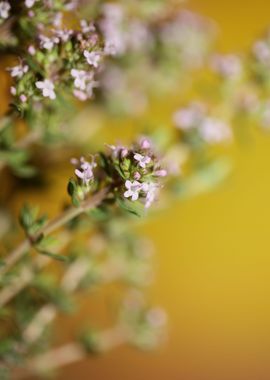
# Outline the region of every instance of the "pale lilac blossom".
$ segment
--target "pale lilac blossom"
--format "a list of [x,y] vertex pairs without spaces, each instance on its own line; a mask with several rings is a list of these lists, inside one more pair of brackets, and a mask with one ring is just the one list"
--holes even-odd
[[86,101],[88,98],[87,94],[83,91],[82,90],[74,89],[73,93],[75,97],[81,101]]
[[101,57],[100,53],[94,51],[88,52],[90,51],[85,50],[83,54],[87,61],[89,65],[93,66],[93,67],[97,68],[99,64],[100,63]]
[[58,37],[54,37],[54,36],[49,38],[49,37],[42,35],[39,36],[40,41],[40,45],[42,49],[43,48],[50,51],[51,50],[52,50],[54,46],[60,42],[60,39]]
[[94,161],[94,159],[91,163],[87,161],[86,161],[84,157],[81,157],[79,162],[77,159],[73,159],[72,158],[71,163],[75,165],[79,165],[79,168],[76,168],[75,171],[76,176],[80,179],[81,179],[84,185],[88,185],[90,181],[91,181],[94,179],[94,175],[93,170],[97,165]]
[[61,12],[57,12],[55,15],[53,22],[53,24],[56,28],[60,28],[62,24],[63,18],[63,14]]
[[154,173],[155,176],[159,177],[163,177],[167,176],[167,171],[164,169],[159,169],[161,170],[156,170]]
[[139,172],[135,172],[134,175],[134,179],[138,181],[141,177],[141,174]]
[[141,168],[145,168],[147,164],[148,165],[151,161],[151,157],[147,156],[144,156],[138,153],[137,152],[134,156],[134,158],[137,162],[138,160],[139,165]]
[[80,23],[80,27],[81,25],[82,32],[86,34],[91,32],[95,32],[96,29],[93,23],[89,23],[85,20],[81,20]]
[[10,71],[10,75],[13,77],[22,78],[24,74],[28,72],[29,68],[28,65],[23,65],[21,64],[8,69]]
[[211,66],[214,71],[221,76],[225,78],[237,79],[237,78],[241,77],[243,69],[241,60],[238,56],[231,54],[225,55],[221,55],[217,54],[212,57],[211,64]]
[[70,39],[73,34],[73,30],[65,29],[58,29],[60,30],[56,30],[56,32],[55,32],[57,36],[61,40],[64,42],[66,42]]
[[156,199],[157,198],[158,188],[157,184],[151,182],[149,183],[144,183],[142,186],[142,190],[146,193],[145,208],[149,208]]
[[141,150],[142,149],[150,149],[151,147],[151,141],[148,139],[143,137],[143,139],[142,137],[139,143],[140,143]]
[[68,11],[71,11],[76,9],[78,6],[79,0],[73,0],[69,2],[65,5],[65,9]]
[[125,185],[127,191],[125,191],[124,196],[126,198],[130,198],[131,196],[131,200],[134,201],[138,200],[139,196],[139,194],[142,188],[142,184],[136,180],[134,181],[126,180]]
[[3,19],[7,19],[9,16],[9,12],[11,8],[11,7],[9,3],[10,2],[5,1],[1,1],[0,4],[0,17]]
[[51,81],[51,80],[46,79],[43,81],[38,81],[35,83],[37,88],[41,90],[44,97],[47,97],[53,100],[56,98],[56,95],[54,91],[54,85]]
[[270,63],[270,47],[268,43],[266,41],[260,40],[261,41],[257,41],[253,46],[253,53],[258,60],[260,62],[264,64],[269,65]]
[[25,0],[25,6],[28,8],[32,8],[34,4],[35,4],[37,0]]
[[92,79],[93,77],[92,73],[87,72],[83,70],[72,69],[71,71],[71,75],[74,79],[74,86],[77,88],[81,90],[85,90],[86,88],[86,82]]
[[10,92],[14,97],[17,93],[17,91],[15,87],[13,86],[11,86],[10,91]]
[[116,145],[118,146],[112,145],[106,144],[106,145],[112,152],[114,158],[118,157],[120,153],[121,158],[125,158],[128,154],[129,152],[127,148],[121,145]]
[[32,45],[31,44],[28,48],[28,53],[33,56],[34,55],[36,54],[36,48]]
[[232,136],[232,133],[230,128],[227,123],[221,120],[215,118],[209,117],[208,117],[204,119],[199,128],[199,131],[203,140],[210,144],[214,143],[218,143],[225,142],[231,140]]
[[174,113],[173,117],[173,121],[176,127],[182,130],[186,131],[195,128],[202,120],[204,116],[205,112],[205,110],[202,104],[198,103],[192,103],[187,107],[180,109]]
[[21,94],[19,98],[20,98],[21,102],[23,103],[27,102],[27,98],[28,99],[26,95],[25,94]]

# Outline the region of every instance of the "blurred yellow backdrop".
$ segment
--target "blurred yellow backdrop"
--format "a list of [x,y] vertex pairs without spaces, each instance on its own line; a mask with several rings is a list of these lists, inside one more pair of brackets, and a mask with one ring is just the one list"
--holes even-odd
[[[233,146],[229,152],[234,162],[233,173],[224,185],[210,194],[202,195],[198,198],[179,203],[150,222],[144,228],[144,233],[152,238],[157,249],[156,261],[157,271],[156,279],[151,291],[153,302],[162,305],[169,313],[169,339],[157,352],[142,353],[132,349],[120,348],[104,357],[92,358],[64,369],[56,379],[61,380],[139,380],[143,379],[170,380],[270,380],[270,222],[270,136],[261,132],[254,136],[252,143],[247,146]],[[220,27],[219,48],[224,51],[239,51],[247,48],[255,37],[262,32],[270,22],[270,2],[266,0],[253,1],[249,0],[194,0],[189,2],[189,7],[214,19]]]

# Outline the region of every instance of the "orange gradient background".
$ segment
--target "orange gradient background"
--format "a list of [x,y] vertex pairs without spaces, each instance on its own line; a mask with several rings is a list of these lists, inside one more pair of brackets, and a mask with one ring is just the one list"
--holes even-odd
[[[145,380],[270,380],[270,136],[261,132],[254,135],[250,144],[230,147],[229,154],[234,162],[233,172],[224,185],[211,193],[178,203],[172,208],[160,214],[143,228],[143,233],[153,239],[157,250],[155,259],[157,270],[155,282],[151,289],[151,298],[154,304],[162,305],[169,314],[169,336],[167,342],[154,352],[143,353],[132,348],[119,348],[103,357],[94,357],[66,368],[57,376],[57,380]],[[188,3],[190,8],[214,19],[220,27],[219,47],[221,51],[244,51],[270,23],[270,2],[266,0],[237,0],[192,0]],[[70,323],[63,321],[62,326],[68,329]]]

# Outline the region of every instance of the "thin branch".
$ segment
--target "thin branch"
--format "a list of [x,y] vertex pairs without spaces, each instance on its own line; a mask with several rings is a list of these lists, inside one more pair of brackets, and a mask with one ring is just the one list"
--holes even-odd
[[[12,299],[21,291],[31,282],[35,274],[34,270],[39,271],[45,267],[52,259],[48,256],[39,255],[35,258],[32,269],[28,264],[23,266],[17,276],[7,285],[0,291],[0,307],[2,307],[6,304]],[[58,252],[62,250],[70,241],[70,235],[66,232],[62,232],[58,237],[59,241],[56,248]]]
[[[37,236],[35,236],[33,240],[37,239],[39,236],[43,235],[44,237],[63,226],[70,221],[81,214],[90,210],[99,205],[105,197],[108,189],[102,189],[97,193],[90,198],[83,202],[81,204],[79,207],[71,207],[54,219],[46,224],[42,229],[40,229]],[[25,239],[15,250],[11,252],[5,260],[5,264],[0,270],[0,275],[4,275],[12,266],[18,262],[31,247],[33,245],[29,239]]]
[[[39,310],[25,330],[23,336],[26,344],[31,344],[39,338],[49,323],[50,324],[55,318],[58,311],[56,306],[52,304],[46,304]],[[81,281],[88,272],[88,265],[89,261],[85,258],[79,258],[70,266],[63,278],[61,284],[62,289],[68,293],[72,293],[76,291]],[[102,284],[110,283],[121,277],[125,272],[126,264],[122,259],[120,263],[119,260],[111,259],[107,263],[99,265],[98,272]]]
[[[78,343],[72,342],[56,348],[55,348],[28,361],[24,369],[19,369],[14,371],[14,379],[19,380],[25,379],[31,374],[40,374],[55,370],[70,364],[86,359],[88,355],[87,351]],[[118,325],[117,326],[99,333],[98,336],[99,351],[103,353],[129,342],[131,334],[131,331],[126,326]]]

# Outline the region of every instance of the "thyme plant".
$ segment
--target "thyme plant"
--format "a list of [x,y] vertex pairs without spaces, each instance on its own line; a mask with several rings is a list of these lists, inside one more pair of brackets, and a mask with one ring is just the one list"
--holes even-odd
[[[149,243],[135,231],[138,221],[146,218],[152,209],[168,206],[178,198],[184,198],[211,189],[227,175],[229,167],[224,148],[249,127],[257,124],[266,130],[270,127],[269,96],[270,34],[254,43],[249,53],[224,55],[213,52],[217,27],[213,22],[182,8],[181,1],[144,0],[140,1],[27,0],[19,1],[0,1],[0,42],[1,68],[10,85],[9,104],[0,119],[0,171],[2,188],[0,222],[1,229],[0,304],[0,378],[25,378],[29,373],[46,374],[68,363],[83,359],[88,354],[102,353],[118,345],[128,343],[144,349],[154,347],[164,338],[166,315],[161,308],[151,306],[141,291],[149,282],[152,267]],[[73,341],[59,347],[53,347],[53,322],[59,313],[70,313],[74,311],[78,294],[104,287],[113,282],[124,284],[112,328],[103,329],[92,326],[78,331]],[[19,231],[3,185],[9,179],[19,186],[23,183],[42,184],[44,166],[38,163],[45,156],[50,170],[55,170],[58,161],[70,159],[70,178],[66,179],[67,196],[60,206],[61,212],[50,219],[26,198],[18,219],[25,236]],[[138,125],[133,142],[106,144],[101,148],[94,134],[90,142],[79,139],[77,117],[86,110],[90,116],[99,113],[111,121],[122,123],[132,118]],[[141,120],[153,102],[164,102],[177,97],[178,104],[163,128],[148,116],[149,127],[142,129]],[[91,134],[92,118],[87,127]]]

